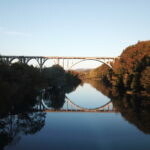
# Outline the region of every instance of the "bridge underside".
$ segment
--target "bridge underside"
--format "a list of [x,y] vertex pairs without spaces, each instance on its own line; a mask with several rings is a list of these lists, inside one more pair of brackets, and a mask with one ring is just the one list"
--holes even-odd
[[54,64],[58,64],[62,66],[64,68],[68,70],[69,69],[70,69],[77,64],[78,64],[84,61],[91,60],[97,61],[105,64],[109,66],[110,67],[111,67],[111,63],[113,63],[114,62],[116,58],[114,57],[64,57],[50,56],[52,57],[46,56],[0,56],[1,60],[2,60],[9,64],[13,63],[13,61],[17,59],[18,61],[18,62],[22,63],[27,64],[32,60],[36,60],[36,62],[37,62],[40,69],[44,68],[44,64],[49,60],[53,60]]

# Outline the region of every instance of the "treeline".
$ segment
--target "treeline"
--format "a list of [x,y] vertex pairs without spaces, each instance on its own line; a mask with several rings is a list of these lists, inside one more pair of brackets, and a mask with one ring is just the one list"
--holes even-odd
[[20,63],[16,63],[9,65],[4,62],[5,61],[0,61],[0,85],[1,87],[6,86],[8,90],[9,88],[12,89],[11,86],[16,86],[17,89],[17,85],[20,87],[29,89],[29,90],[33,88],[34,89],[45,88],[49,86],[53,86],[61,88],[63,88],[69,85],[73,85],[77,83],[80,83],[80,79],[78,79],[78,74],[72,71],[65,71],[61,66],[57,65],[53,65],[52,67],[46,68],[44,68],[41,72],[40,69],[32,66],[28,66],[27,64]]
[[141,42],[138,42],[137,44],[127,47],[123,52],[120,57],[119,57],[114,61],[116,62],[112,62],[112,68],[111,68],[104,64],[101,66],[91,71],[87,74],[86,73],[86,77],[94,78],[98,78],[107,85],[112,87],[113,88],[117,88],[118,90],[125,91],[129,93],[135,93],[140,91],[142,93],[150,93],[150,41],[145,41]]
[[29,66],[25,64],[20,63],[16,63],[9,65],[5,63],[5,62],[1,60],[0,63],[0,110],[0,114],[2,114],[11,110],[23,111],[24,110],[32,110],[33,107],[36,103],[36,97],[39,93],[40,89],[46,88],[51,86],[55,88],[56,89],[64,90],[65,88],[65,92],[70,92],[76,88],[76,86],[80,84],[80,80],[78,79],[77,75],[70,72],[66,72],[61,66],[57,65],[51,66],[53,67],[43,69],[41,72],[39,68],[32,67],[34,66]]
[[70,92],[75,88],[76,88],[76,86],[80,84],[81,80],[78,78],[78,74],[76,72],[72,71],[65,71],[62,67],[58,65],[54,65],[54,66],[48,68],[44,68],[42,71],[42,75],[44,79],[48,84],[48,86],[59,88],[63,89],[65,93],[69,93]]
[[0,114],[6,113],[10,111],[10,110],[14,110],[14,109],[18,111],[25,109],[30,109],[35,103],[35,99],[39,88],[42,87],[43,82],[42,81],[42,76],[40,72],[37,68],[23,64],[16,63],[11,65],[9,65],[2,61],[0,61],[0,107]]

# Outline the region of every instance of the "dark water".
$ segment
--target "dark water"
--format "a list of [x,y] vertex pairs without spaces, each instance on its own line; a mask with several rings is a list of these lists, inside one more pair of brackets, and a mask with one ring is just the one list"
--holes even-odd
[[39,150],[46,149],[65,149],[63,150],[69,149],[73,150],[82,149],[90,150],[93,149],[97,150],[104,149],[108,149],[106,150],[113,149],[111,150],[120,149],[128,149],[145,150],[150,148],[150,136],[145,134],[138,130],[135,126],[130,124],[121,117],[120,114],[110,113],[73,113],[60,112],[52,113],[54,112],[46,114],[45,126],[38,132],[32,135],[18,135],[11,145],[8,146],[4,149],[9,150],[9,149],[14,150],[20,150],[35,149]]
[[[96,82],[92,84],[87,83],[80,85],[70,93],[66,93],[54,94],[53,96],[47,95],[43,98],[42,98],[44,105],[47,105],[51,112],[48,112],[47,110],[40,107],[38,102],[34,107],[34,111],[29,110],[24,112],[20,111],[14,114],[10,113],[6,115],[1,115],[0,124],[0,148],[6,150],[28,150],[26,149],[39,150],[47,149],[58,150],[62,149],[65,150],[125,150],[150,150],[150,120],[149,101],[145,98],[141,103],[141,98],[132,97],[121,97],[122,101],[120,99],[109,98],[106,96],[107,90],[106,91],[101,87],[97,86],[100,84]],[[54,98],[57,104],[50,100],[50,99]],[[65,96],[67,96],[70,101],[66,101]],[[105,106],[105,104],[109,104],[109,106],[103,107],[100,106]],[[40,111],[36,111],[38,107]],[[133,101],[136,99],[136,102]],[[53,110],[57,110],[56,112]]]

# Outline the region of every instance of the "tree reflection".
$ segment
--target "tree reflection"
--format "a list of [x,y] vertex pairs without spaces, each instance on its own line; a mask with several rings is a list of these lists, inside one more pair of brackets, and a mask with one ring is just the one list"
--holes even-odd
[[113,106],[116,110],[120,112],[123,117],[129,122],[133,124],[139,129],[145,133],[148,134],[150,134],[150,98],[149,96],[145,96],[139,95],[138,94],[134,95],[124,94],[120,92],[114,88],[105,86],[104,84],[99,81],[89,80],[88,80],[84,82],[86,82],[90,84],[99,91],[103,93],[105,95],[110,98],[113,104]]
[[68,85],[62,88],[58,86],[52,86],[46,89],[43,89],[41,92],[41,98],[44,102],[46,106],[46,107],[51,108],[55,110],[60,110],[63,106],[65,102],[66,93],[69,93],[73,91],[78,87],[79,83],[77,81],[76,83]]
[[40,131],[43,126],[44,126],[45,122],[45,113],[43,112],[27,112],[29,113],[14,114],[16,115],[8,114],[6,117],[0,118],[0,149],[2,149],[7,145],[13,142],[13,143],[17,143],[20,138],[21,138],[21,134],[34,134],[39,131]]
[[44,91],[42,91],[42,97],[41,97],[44,102],[48,108],[52,108],[56,110],[58,110],[63,107],[63,106],[65,102],[65,92],[63,89],[62,91],[59,89],[53,87],[50,89],[44,89]]
[[37,93],[35,90],[31,89],[25,89],[20,87],[20,89],[15,89],[15,87],[12,89],[8,90],[8,88],[0,88],[1,93],[0,94],[0,149],[4,149],[5,146],[11,143],[16,143],[21,139],[21,135],[24,134],[33,134],[41,130],[45,123],[45,112],[35,112],[34,107],[37,103],[36,97]]
[[112,100],[114,107],[120,112],[123,117],[131,123],[135,125],[136,125],[136,127],[143,131],[145,133],[150,134],[150,97],[144,97],[140,95],[123,95],[125,96],[117,97],[113,97]]

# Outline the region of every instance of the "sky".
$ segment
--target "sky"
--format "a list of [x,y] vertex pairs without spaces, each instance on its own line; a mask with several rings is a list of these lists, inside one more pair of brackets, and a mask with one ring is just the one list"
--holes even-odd
[[124,49],[128,46],[137,43],[138,41],[149,40],[150,32],[150,0],[0,0],[0,55],[21,55],[56,56],[119,56]]

